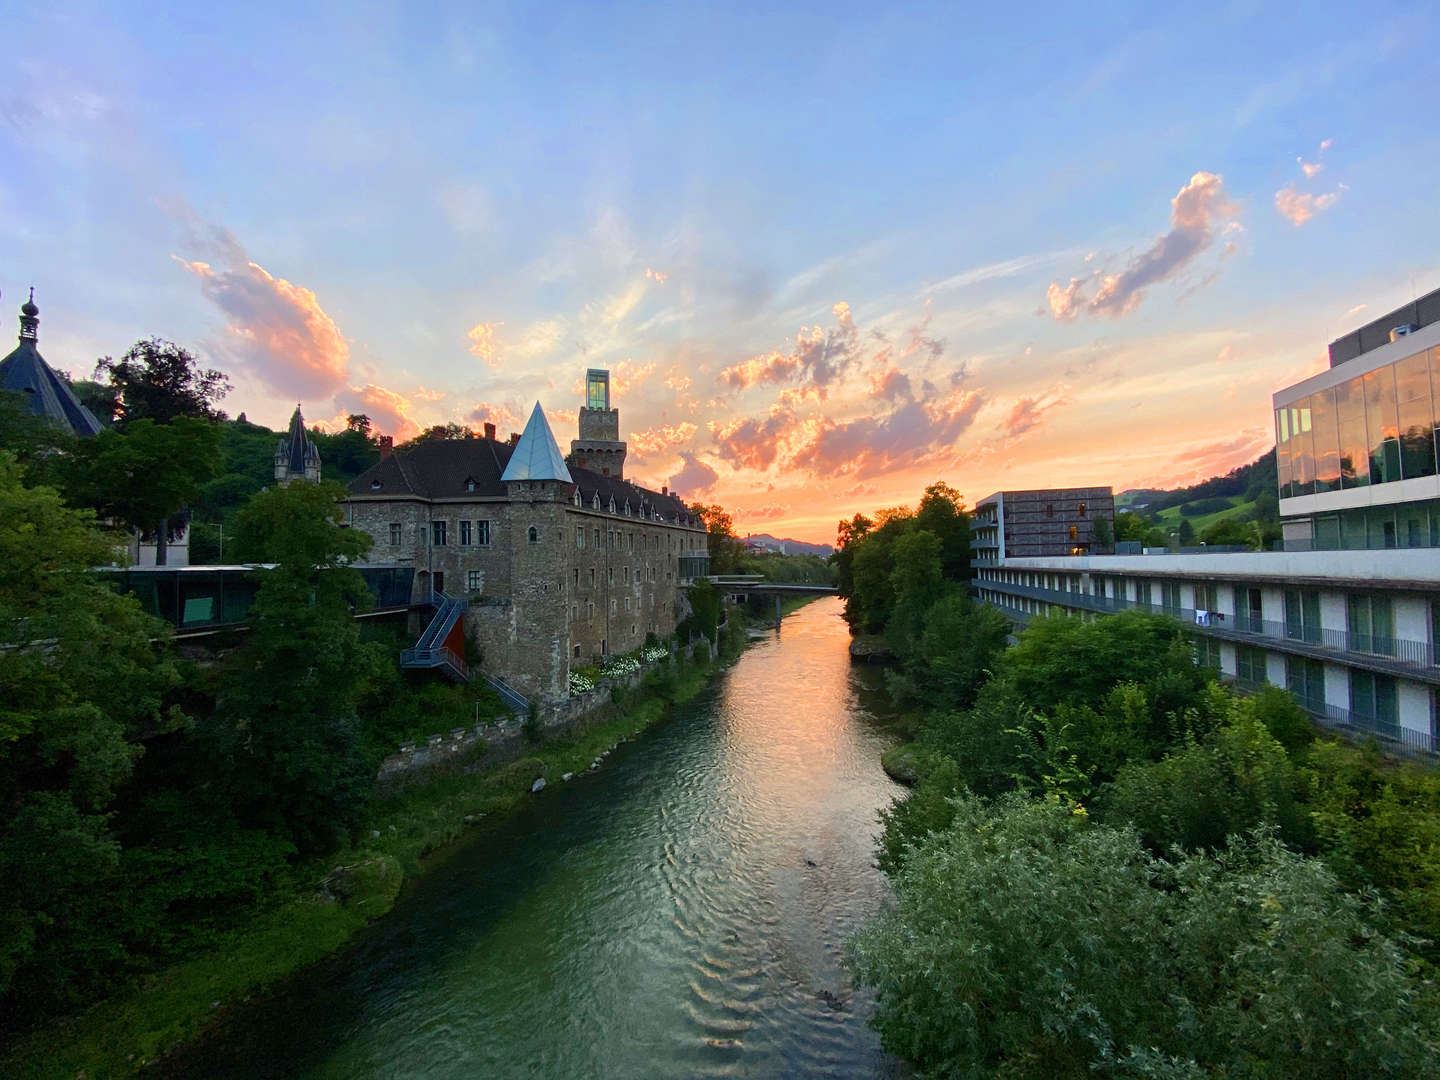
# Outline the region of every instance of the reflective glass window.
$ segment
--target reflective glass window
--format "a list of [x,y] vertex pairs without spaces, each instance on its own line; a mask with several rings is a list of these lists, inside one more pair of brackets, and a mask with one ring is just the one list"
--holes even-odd
[[1418,353],[1394,364],[1398,407],[1398,429],[1401,448],[1402,472],[1406,478],[1435,475],[1436,467],[1428,353]]
[[1339,434],[1340,473],[1343,487],[1350,488],[1365,486],[1369,484],[1369,443],[1367,435],[1363,377],[1356,377],[1335,388],[1336,406]]
[[1277,476],[1279,494],[1283,497],[1288,496],[1292,479],[1289,441],[1288,408],[1282,408],[1275,411]]
[[1308,398],[1289,407],[1290,437],[1289,441],[1292,475],[1290,495],[1295,496],[1312,494],[1314,490],[1315,464],[1311,431],[1311,416]]
[[1367,425],[1370,444],[1370,467],[1371,483],[1384,483],[1400,479],[1400,456],[1393,367],[1388,366],[1364,375]]
[[1315,464],[1315,491],[1320,492],[1340,489],[1340,462],[1337,417],[1333,390],[1327,389],[1312,394],[1309,399]]

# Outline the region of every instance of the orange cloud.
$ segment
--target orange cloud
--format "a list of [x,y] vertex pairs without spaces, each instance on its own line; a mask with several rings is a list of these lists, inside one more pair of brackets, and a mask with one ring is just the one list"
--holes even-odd
[[737,390],[744,390],[759,384],[805,380],[818,387],[826,387],[859,359],[859,336],[847,302],[839,301],[832,308],[837,324],[835,329],[828,331],[819,326],[801,328],[795,337],[795,348],[786,353],[775,351],[755,356],[722,370],[719,376],[720,381]]
[[694,455],[687,452],[681,452],[683,466],[679,472],[669,477],[667,485],[674,494],[687,498],[697,497],[713,488],[718,479],[718,474],[714,469]]
[[422,429],[422,425],[411,416],[412,401],[403,394],[375,384],[368,384],[358,387],[351,387],[336,396],[336,402],[348,414],[363,414],[369,416],[376,432],[393,435],[397,442],[402,442],[418,434]]
[[790,509],[789,504],[771,504],[750,508],[738,508],[734,511],[734,515],[737,519],[748,520],[769,520],[783,517]]
[[658,284],[662,284],[667,280],[670,275],[647,267],[645,270],[645,277],[656,282]]
[[497,367],[498,358],[498,347],[495,337],[495,332],[504,322],[481,322],[473,326],[467,333],[467,337],[471,343],[468,349],[471,353],[481,359],[491,368]]
[[273,275],[247,257],[235,239],[226,232],[222,254],[232,265],[220,269],[209,263],[173,258],[200,280],[203,294],[221,310],[227,319],[227,336],[215,348],[268,385],[292,397],[328,398],[343,386],[348,372],[349,348],[345,339],[312,290]]
[[683,421],[675,425],[663,425],[638,432],[631,433],[627,438],[628,453],[638,459],[656,454],[678,445],[689,443],[697,432],[697,426],[687,421]]

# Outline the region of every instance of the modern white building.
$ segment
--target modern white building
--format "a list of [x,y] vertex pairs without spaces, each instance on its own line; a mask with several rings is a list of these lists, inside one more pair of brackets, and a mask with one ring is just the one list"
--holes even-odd
[[1169,615],[1194,627],[1200,659],[1241,685],[1274,684],[1288,688],[1321,723],[1369,731],[1417,750],[1437,751],[1436,687],[1440,685],[1440,484],[1434,428],[1440,409],[1440,294],[1439,290],[1331,344],[1332,368],[1273,395],[1284,551],[997,558],[987,549],[975,563],[976,595],[1023,622],[1035,614],[1058,610],[1092,616],[1136,607]]

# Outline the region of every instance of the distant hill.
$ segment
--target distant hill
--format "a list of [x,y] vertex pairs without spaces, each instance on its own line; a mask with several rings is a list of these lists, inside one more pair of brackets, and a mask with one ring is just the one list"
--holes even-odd
[[1277,490],[1277,475],[1275,453],[1272,449],[1251,463],[1232,470],[1222,476],[1213,477],[1187,487],[1172,489],[1131,489],[1120,493],[1116,498],[1117,509],[1133,508],[1142,503],[1147,514],[1157,514],[1167,509],[1202,500],[1234,498],[1250,503],[1266,494],[1275,494]]
[[827,558],[834,553],[834,547],[828,544],[816,544],[785,538],[778,538],[765,533],[748,535],[744,539],[745,544],[757,546],[765,550],[794,555],[809,554]]

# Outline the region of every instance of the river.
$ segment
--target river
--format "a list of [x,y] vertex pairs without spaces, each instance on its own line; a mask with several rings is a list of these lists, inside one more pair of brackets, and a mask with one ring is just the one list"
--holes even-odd
[[344,953],[297,980],[282,996],[248,1008],[180,1068],[186,1076],[339,1078],[876,1077],[904,1075],[866,1023],[873,1005],[842,968],[842,941],[881,904],[887,886],[872,862],[877,813],[899,790],[880,769],[880,754],[893,740],[882,725],[886,705],[873,669],[851,669],[839,600],[821,599],[786,617],[779,631],[749,646],[733,666],[671,720],[618,748],[599,770],[547,788],[521,811],[494,825],[420,880],[385,918],[370,928]]

